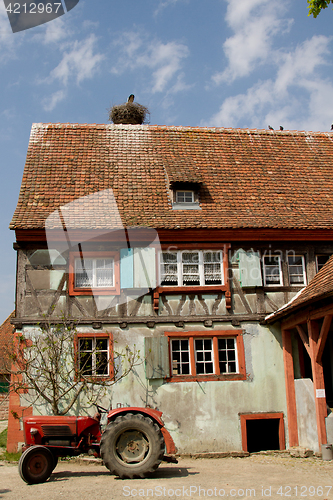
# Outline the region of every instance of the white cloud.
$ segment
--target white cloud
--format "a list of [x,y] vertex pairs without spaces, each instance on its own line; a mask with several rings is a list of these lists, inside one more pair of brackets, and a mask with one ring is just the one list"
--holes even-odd
[[148,68],[152,70],[151,77],[152,81],[151,86],[151,92],[153,93],[165,91],[167,86],[171,83],[173,79],[182,68],[182,61],[190,54],[187,46],[181,43],[173,41],[164,43],[158,40],[147,41],[140,33],[131,32],[123,34],[116,44],[120,49],[120,56],[117,64],[111,68],[111,72],[115,74],[120,74],[127,70],[138,70],[142,68]]
[[64,41],[70,35],[70,31],[68,27],[67,22],[61,18],[57,18],[50,23],[47,23],[44,38],[43,43],[48,44],[58,43]]
[[224,43],[223,47],[225,55],[228,61],[228,65],[224,71],[216,73],[213,77],[213,83],[218,84],[225,82],[232,82],[237,78],[246,76],[251,73],[258,63],[261,64],[269,60],[274,35],[280,31],[285,29],[290,23],[285,20],[281,19],[281,10],[283,10],[283,2],[276,0],[237,0],[228,0],[228,6],[226,20],[234,32],[234,35],[228,38]]
[[293,51],[273,55],[277,65],[275,78],[258,82],[248,89],[246,93],[227,98],[221,106],[219,111],[208,121],[208,125],[234,127],[245,122],[249,128],[265,128],[270,124],[277,128],[281,125],[289,129],[328,130],[333,116],[333,105],[331,97],[333,93],[333,84],[320,76],[320,66],[326,65],[325,55],[329,55],[328,45],[331,39],[323,36],[315,36],[296,47]]
[[58,66],[52,70],[48,79],[49,83],[57,79],[65,85],[67,85],[70,79],[75,78],[77,83],[78,84],[85,79],[92,78],[98,69],[101,62],[105,57],[100,53],[95,52],[95,48],[97,43],[96,35],[92,34],[83,41],[75,41],[71,50],[69,51],[65,51],[62,59]]
[[187,2],[190,0],[161,0],[158,5],[157,9],[154,12],[154,16],[156,16],[166,8],[179,2],[180,1]]
[[44,99],[43,102],[43,107],[45,111],[51,111],[55,108],[58,103],[65,99],[67,93],[63,90],[59,90],[54,93],[49,97]]
[[322,65],[327,64],[324,56],[330,54],[328,46],[330,41],[330,38],[323,36],[315,36],[310,39],[297,46],[294,52],[280,53],[279,58],[279,65],[275,86],[277,91],[286,91],[290,85],[298,85],[303,78],[312,78],[315,74],[317,67]]
[[[270,68],[270,79],[253,82],[253,76],[246,91],[226,98],[218,110],[204,125],[224,126],[228,127],[246,126],[252,128],[267,128],[268,123],[278,129],[281,124],[286,129],[298,129],[325,130],[329,129],[333,115],[333,103],[331,97],[333,90],[333,84],[323,76],[323,68],[331,63],[330,43],[333,37],[317,35],[300,43],[295,48],[282,47],[283,33],[292,23],[292,19],[284,19],[286,2],[273,0],[237,0],[239,1],[228,0],[228,6],[226,19],[229,25],[234,31],[234,35],[225,41],[224,50],[228,60],[228,64],[225,70],[212,76],[216,85],[226,81],[231,82],[249,75],[265,64],[265,69]],[[279,43],[275,48],[275,37]]]

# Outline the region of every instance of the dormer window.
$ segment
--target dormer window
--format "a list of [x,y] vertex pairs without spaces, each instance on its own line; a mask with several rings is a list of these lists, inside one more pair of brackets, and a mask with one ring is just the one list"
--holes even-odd
[[171,188],[173,196],[173,209],[179,210],[190,209],[200,209],[199,201],[200,183],[183,183],[177,182],[172,184]]
[[192,191],[182,191],[178,190],[180,191],[176,191],[176,203],[194,203],[194,192]]

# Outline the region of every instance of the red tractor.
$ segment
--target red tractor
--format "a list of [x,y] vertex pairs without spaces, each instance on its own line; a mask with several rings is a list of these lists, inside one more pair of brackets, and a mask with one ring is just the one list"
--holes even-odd
[[[161,461],[178,463],[172,455],[177,452],[174,443],[161,418],[162,412],[148,408],[131,407],[114,409],[109,411],[97,405],[97,412],[94,417],[74,416],[35,416],[23,418],[25,445],[19,463],[19,472],[22,479],[29,484],[45,483],[58,463],[58,457],[75,456],[85,453],[101,458],[111,473],[123,478],[145,477],[157,469]],[[108,424],[102,433],[100,424],[102,411],[107,413]]]

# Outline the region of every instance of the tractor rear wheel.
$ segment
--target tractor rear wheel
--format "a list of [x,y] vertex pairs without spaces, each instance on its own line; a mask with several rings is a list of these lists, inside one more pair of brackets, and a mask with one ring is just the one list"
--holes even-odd
[[114,474],[123,479],[138,477],[143,478],[157,469],[163,458],[165,443],[161,432],[159,426],[148,417],[138,414],[129,413],[124,415],[119,416],[109,424],[102,435],[100,447],[101,456],[106,467]]
[[19,462],[19,474],[24,481],[29,484],[36,484],[45,482],[50,476],[54,467],[54,458],[51,452],[46,447],[40,446],[32,446],[25,450],[21,456]]

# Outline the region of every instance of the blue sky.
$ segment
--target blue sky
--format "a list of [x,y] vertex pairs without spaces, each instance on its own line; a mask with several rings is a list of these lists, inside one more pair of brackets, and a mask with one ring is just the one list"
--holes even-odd
[[136,100],[150,109],[150,123],[167,125],[266,128],[269,124],[277,130],[281,124],[285,129],[329,131],[333,118],[333,12],[329,7],[315,19],[308,17],[306,0],[120,0],[80,0],[79,4],[63,16],[42,26],[12,34],[2,0],[0,4],[0,115],[1,193],[0,240],[1,263],[0,272],[0,323],[14,310],[16,252],[12,248],[15,234],[7,229],[17,201],[32,122],[108,123],[108,107],[126,101],[129,94],[135,94]]

